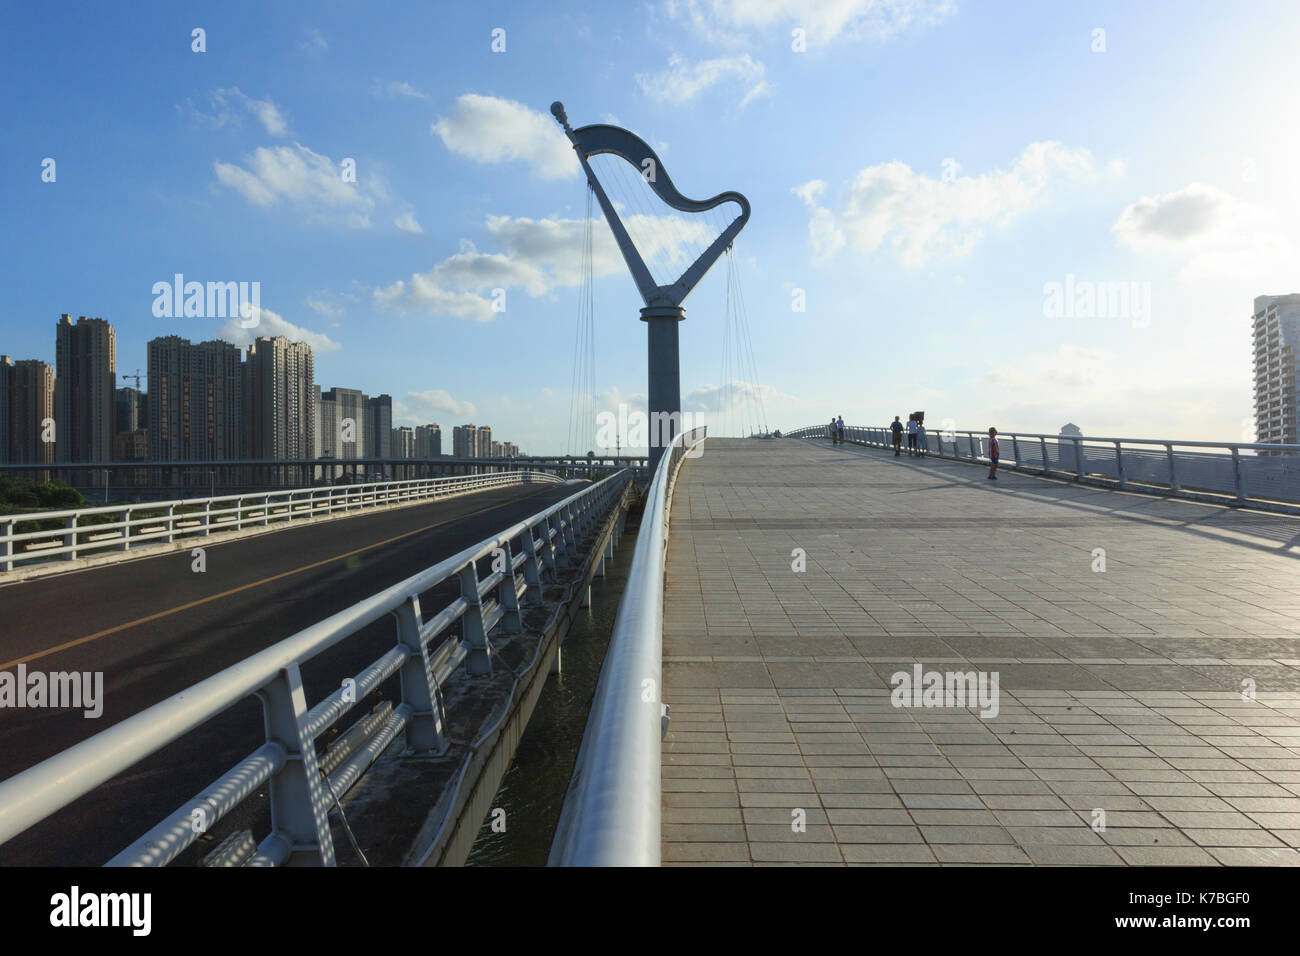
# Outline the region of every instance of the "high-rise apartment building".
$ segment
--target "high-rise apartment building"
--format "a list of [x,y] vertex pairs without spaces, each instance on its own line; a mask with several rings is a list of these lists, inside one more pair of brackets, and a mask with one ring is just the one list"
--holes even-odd
[[115,407],[114,430],[115,434],[134,431],[141,427],[141,406],[144,400],[144,395],[138,389],[130,387],[120,387],[115,390]]
[[0,356],[0,461],[11,463],[52,463],[55,459],[56,431],[54,427],[56,386],[54,371],[48,364],[37,360],[22,360],[14,363],[9,356]]
[[415,432],[408,426],[402,426],[391,430],[391,457],[395,458],[408,459],[416,457],[415,452]]
[[477,457],[477,427],[471,423],[460,426],[455,426],[453,430],[453,456],[460,458],[472,458]]
[[[259,337],[249,346],[244,370],[245,442],[245,457],[256,459],[309,459],[315,451],[316,408],[313,401],[314,370],[312,349],[306,342],[295,343],[282,336],[271,338]],[[151,380],[150,392],[155,391]]]
[[475,452],[474,457],[483,458],[492,457],[492,449],[491,428],[488,426],[479,426],[476,433],[475,440]]
[[[197,344],[172,334],[148,341],[149,458],[156,461],[203,461],[239,459],[245,452],[246,438],[243,369],[239,347],[223,341],[210,341]],[[138,393],[129,388],[119,390],[119,412],[126,406],[127,414],[119,416],[119,427],[128,416],[130,397],[121,393]],[[130,432],[136,429],[118,427],[118,432]]]
[[315,418],[315,426],[313,430],[313,442],[311,458],[318,459],[322,456],[322,446],[323,420],[325,411],[322,407],[321,389],[318,384],[313,383],[312,389],[311,404]]
[[392,399],[390,395],[383,394],[365,399],[366,419],[366,443],[365,458],[389,458],[395,456],[392,444]]
[[1253,330],[1254,352],[1256,441],[1260,443],[1300,444],[1297,426],[1300,407],[1300,294],[1257,296],[1254,301]]
[[80,317],[74,326],[69,314],[63,314],[56,327],[56,376],[55,387],[56,457],[58,461],[77,462],[103,462],[111,460],[114,430],[116,375],[115,331],[111,325],[101,318]]
[[414,436],[414,450],[413,457],[421,459],[442,456],[442,443],[440,426],[434,423],[415,427]]
[[321,457],[346,458],[367,457],[368,445],[367,397],[359,390],[336,387],[320,394],[321,435]]

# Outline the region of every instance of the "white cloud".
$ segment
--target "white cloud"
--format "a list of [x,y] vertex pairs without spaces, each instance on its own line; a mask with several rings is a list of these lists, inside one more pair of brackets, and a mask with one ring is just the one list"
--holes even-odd
[[1215,228],[1236,203],[1233,197],[1219,189],[1200,183],[1194,183],[1182,190],[1153,197],[1143,197],[1125,209],[1113,227],[1122,242],[1136,248],[1160,248],[1190,240]]
[[310,52],[322,52],[328,50],[328,44],[318,28],[312,28],[307,33],[304,39],[299,43],[299,49]]
[[866,40],[882,42],[894,39],[906,31],[937,25],[947,18],[956,8],[953,0],[667,0],[664,6],[669,16],[689,25],[694,34],[715,43],[746,43],[745,31],[773,32],[778,30],[787,44],[793,29],[804,29],[808,47],[822,46],[838,39],[849,41]]
[[238,317],[230,319],[219,331],[217,338],[246,348],[257,338],[283,336],[294,342],[307,342],[316,353],[336,351],[341,346],[325,335],[291,323],[278,314],[264,307],[254,314],[258,320],[256,327],[244,328],[241,324],[244,320]]
[[270,208],[284,202],[306,211],[313,218],[340,217],[352,228],[369,228],[369,214],[375,204],[374,198],[362,192],[356,183],[343,182],[339,168],[329,157],[316,153],[300,144],[294,146],[260,147],[245,160],[247,167],[217,161],[213,168],[220,183],[238,192],[254,205]]
[[305,301],[305,305],[321,315],[332,318],[337,318],[343,314],[343,309],[338,306],[309,296]]
[[377,98],[406,98],[424,100],[430,99],[429,95],[415,88],[408,82],[395,80],[385,83],[379,79],[375,79],[370,89],[371,95]]
[[243,115],[250,114],[259,121],[268,134],[275,136],[284,136],[288,134],[288,126],[284,115],[269,97],[260,100],[249,97],[237,87],[215,89],[210,98],[210,114],[196,109],[191,103],[187,104],[187,111],[192,118],[214,128],[229,126],[236,127],[242,125]]
[[1144,196],[1123,210],[1111,229],[1120,243],[1140,253],[1178,255],[1185,260],[1179,276],[1186,279],[1257,279],[1266,283],[1293,281],[1296,256],[1291,240],[1281,231],[1272,212],[1240,200],[1221,189],[1202,183],[1193,183],[1179,190],[1156,196]]
[[976,176],[955,176],[946,181],[918,173],[899,160],[863,168],[847,188],[836,209],[820,205],[827,184],[819,180],[810,181],[793,190],[811,210],[809,241],[817,257],[829,257],[847,245],[864,254],[873,254],[885,243],[905,267],[919,267],[933,257],[965,255],[982,239],[988,228],[1003,228],[1038,203],[1049,188],[1061,181],[1087,181],[1097,178],[1096,164],[1088,149],[1069,149],[1057,141],[1030,143],[1008,170],[995,170]]
[[746,407],[757,410],[760,404],[769,414],[780,407],[799,403],[799,399],[795,396],[779,392],[774,387],[740,380],[732,380],[720,385],[709,384],[698,387],[688,394],[683,404],[685,410],[702,412],[721,413]]
[[423,234],[424,230],[418,222],[412,211],[405,211],[395,219],[394,224],[399,230],[412,234]]
[[[495,289],[518,289],[535,298],[559,288],[581,285],[585,220],[488,216],[485,230],[505,251],[494,253],[479,252],[473,243],[466,240],[458,253],[443,260],[427,271],[374,290],[373,297],[376,305],[404,312],[421,311],[433,315],[450,315],[487,322],[497,316],[486,294]],[[683,244],[711,237],[702,223],[691,227],[675,224],[670,231],[661,218],[636,214],[623,219],[647,262],[654,261],[683,267],[688,258]],[[609,230],[599,220],[595,222],[591,267],[596,278],[625,271],[625,265]]]
[[765,65],[746,54],[691,62],[674,53],[669,59],[667,69],[655,74],[637,74],[635,78],[643,93],[656,101],[679,105],[687,103],[712,86],[733,79],[748,88],[741,105],[745,105],[753,99],[771,91],[765,79]]
[[493,164],[516,161],[527,162],[542,179],[557,179],[577,174],[580,169],[571,144],[551,115],[537,112],[518,102],[480,94],[466,94],[459,97],[450,116],[438,119],[431,128],[451,152],[479,163]]
[[[468,420],[477,414],[476,406],[472,402],[457,400],[443,389],[432,389],[418,392],[406,392],[403,401],[394,401],[394,418],[421,424],[428,423],[440,417]],[[449,443],[451,438],[451,428],[447,426],[444,430],[444,443]]]

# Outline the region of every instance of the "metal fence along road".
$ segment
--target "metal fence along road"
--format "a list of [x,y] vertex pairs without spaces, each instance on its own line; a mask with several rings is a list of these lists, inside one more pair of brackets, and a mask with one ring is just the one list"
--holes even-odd
[[[400,732],[409,751],[439,754],[447,751],[442,686],[463,667],[469,675],[491,674],[493,634],[520,632],[522,611],[543,601],[543,588],[555,580],[557,561],[575,554],[580,542],[624,495],[633,477],[627,469],[586,488],[517,524],[306,629],[58,754],[0,784],[0,844],[17,835],[251,695],[261,699],[265,721],[265,743],[111,860],[110,865],[166,865],[264,784],[268,789],[273,830],[255,847],[249,842],[237,861],[246,865],[335,864],[328,811]],[[314,706],[308,707],[300,669],[303,664],[390,614],[397,621],[392,647]],[[318,755],[316,740],[392,675],[400,675],[401,699],[361,720],[328,753]],[[445,581],[457,581],[459,595],[432,614],[422,610],[419,596]],[[495,570],[480,578],[478,561],[492,557]]]
[[[1169,439],[1139,439],[999,432],[1000,468],[1101,484],[1125,490],[1137,490],[1220,503],[1235,503],[1290,513],[1300,513],[1300,445],[1206,442]],[[921,434],[922,449],[929,455],[988,464],[988,433],[949,429],[926,429]],[[845,426],[845,441],[871,447],[892,448],[889,428]],[[802,427],[787,433],[788,438],[829,439],[828,425]]]
[[[437,500],[456,495],[526,483],[557,483],[563,479],[545,472],[521,471],[484,475],[306,488],[159,502],[124,504],[24,514],[0,515],[0,572],[12,571],[18,564],[55,559],[75,560],[89,554],[128,550],[149,544],[172,543],[179,538],[207,536],[214,533],[260,527],[396,504]],[[16,529],[31,524],[37,526],[23,532]]]
[[667,726],[667,708],[662,703],[662,660],[664,580],[671,487],[683,458],[697,455],[707,430],[699,428],[678,435],[670,454],[662,455],[650,485],[626,587],[619,608],[582,742],[549,857],[549,865],[578,866],[658,866],[660,861],[661,810],[661,742]]

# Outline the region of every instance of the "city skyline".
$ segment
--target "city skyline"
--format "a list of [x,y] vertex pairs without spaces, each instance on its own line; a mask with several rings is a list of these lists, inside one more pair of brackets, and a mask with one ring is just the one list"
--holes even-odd
[[[134,379],[138,387],[117,385],[115,329],[106,319],[63,314],[56,324],[56,365],[0,354],[0,463],[265,460],[441,457],[441,429],[437,423],[392,427],[392,397],[335,385],[324,392],[313,380],[314,358],[310,344],[279,337],[256,337],[246,350],[220,339],[195,343],[176,335],[160,336],[147,342],[146,374],[123,374],[122,381]],[[481,426],[467,457],[518,457],[518,444],[492,441],[490,426]],[[410,434],[409,453],[394,453],[394,437],[403,429]],[[139,389],[141,379],[155,383],[152,388]]]
[[[71,22],[39,9],[27,13],[23,42],[4,38],[5,71],[48,74],[11,124],[16,149],[4,159],[13,212],[3,246],[14,315],[41,314],[53,288],[73,311],[115,317],[123,355],[161,334],[246,345],[252,336],[277,334],[312,343],[322,380],[355,381],[357,368],[393,398],[393,424],[488,418],[547,452],[565,450],[585,192],[575,162],[547,107],[563,98],[575,123],[617,122],[651,142],[688,196],[739,188],[755,207],[735,254],[751,315],[757,382],[720,374],[725,279],[715,267],[684,305],[682,410],[717,414],[743,395],[762,393],[776,429],[828,418],[876,422],[917,408],[964,425],[1048,432],[1074,418],[1094,432],[1236,441],[1254,412],[1248,301],[1299,287],[1300,185],[1292,172],[1300,66],[1283,60],[1261,75],[1252,67],[1262,41],[1295,33],[1300,10],[1261,2],[1249,16],[1219,22],[1208,3],[1094,4],[1086,10],[1020,9],[1014,19],[966,2],[910,2],[847,5],[804,21],[799,5],[773,4],[746,15],[733,5],[652,4],[634,9],[504,6],[493,25],[469,10],[403,10],[359,27],[348,6],[316,12],[208,10],[204,53],[191,50],[192,24],[170,11],[127,30],[105,11],[87,10]],[[635,291],[598,221],[594,281],[600,409],[644,405],[644,332]],[[248,284],[261,308],[256,329],[238,315],[158,317],[155,288],[179,277],[197,284]],[[25,322],[6,321],[6,352],[32,356],[38,336]],[[77,147],[86,129],[112,130],[118,148],[86,156]],[[44,251],[67,221],[79,222],[79,241],[50,258]],[[92,76],[102,95],[88,117],[76,92]],[[420,37],[446,37],[444,56],[420,56]],[[790,350],[791,335],[836,345]]]

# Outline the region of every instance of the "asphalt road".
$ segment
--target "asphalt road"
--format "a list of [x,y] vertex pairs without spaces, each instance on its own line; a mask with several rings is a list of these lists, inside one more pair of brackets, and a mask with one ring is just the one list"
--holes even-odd
[[[11,776],[326,617],[497,532],[574,492],[576,485],[547,485],[492,490],[437,503],[351,517],[206,547],[206,571],[195,573],[189,550],[0,586],[0,670],[15,673],[20,662],[30,671],[103,672],[103,714],[89,719],[79,710],[0,708],[0,780]],[[249,699],[0,847],[0,865],[100,865],[263,742],[261,707]],[[392,623],[378,622],[365,632],[308,663],[303,670],[309,702],[314,702],[391,645]]]

